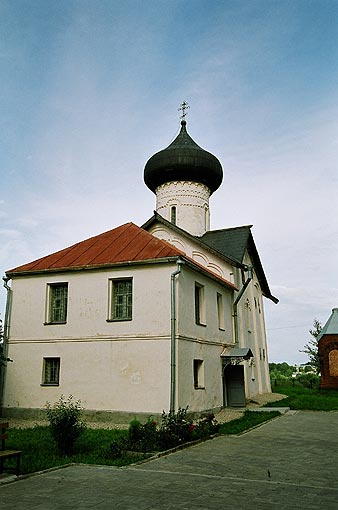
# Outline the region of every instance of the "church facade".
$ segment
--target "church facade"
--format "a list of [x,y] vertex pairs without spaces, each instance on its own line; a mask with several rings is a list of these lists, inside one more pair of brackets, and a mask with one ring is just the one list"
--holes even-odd
[[46,401],[55,401],[62,395],[72,394],[88,411],[113,413],[154,414],[186,407],[196,413],[228,406],[243,406],[247,400],[258,394],[271,392],[269,373],[263,302],[263,297],[279,302],[270,291],[249,226],[210,231],[209,196],[220,187],[223,176],[222,166],[217,158],[197,145],[188,134],[183,119],[180,133],[170,145],[150,158],[144,169],[145,184],[156,194],[156,212],[142,227],[128,223],[50,255],[8,271],[4,279],[8,294],[5,334],[6,353],[14,362],[8,364],[3,389],[2,415],[35,413],[44,408]]

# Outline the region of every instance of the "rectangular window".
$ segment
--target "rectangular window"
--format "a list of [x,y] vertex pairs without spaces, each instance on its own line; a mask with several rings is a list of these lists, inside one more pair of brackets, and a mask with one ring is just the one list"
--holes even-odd
[[59,386],[60,364],[60,358],[43,358],[43,369],[42,384],[44,385]]
[[225,328],[224,311],[223,301],[223,297],[222,294],[218,293],[217,294],[217,308],[218,324],[218,328],[222,330],[226,329]]
[[132,278],[124,279],[117,279],[111,280],[111,303],[110,320],[116,320],[114,321],[125,320],[132,320]]
[[193,368],[194,388],[197,389],[203,389],[204,387],[204,367],[203,360],[198,359],[194,359],[193,362]]
[[195,283],[195,320],[196,324],[201,325],[205,325],[205,308],[204,287],[202,285]]
[[68,286],[68,283],[54,283],[48,285],[48,312],[47,323],[51,324],[55,324],[66,323],[67,317]]

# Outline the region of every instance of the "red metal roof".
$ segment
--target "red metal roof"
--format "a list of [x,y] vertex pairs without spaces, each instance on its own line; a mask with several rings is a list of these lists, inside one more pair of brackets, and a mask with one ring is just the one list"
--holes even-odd
[[130,222],[109,231],[83,241],[64,249],[8,271],[5,274],[12,276],[43,271],[58,271],[82,268],[97,268],[125,262],[139,262],[180,256],[195,266],[226,284],[229,288],[236,289],[235,285],[229,282],[216,273],[196,262],[182,251],[165,241],[157,238],[145,230]]
[[7,274],[15,274],[40,271],[62,269],[72,269],[86,267],[95,267],[131,261],[142,261],[184,255],[183,252],[163,240],[157,238],[141,228],[130,222],[104,233],[83,241],[57,252],[11,270],[7,271]]

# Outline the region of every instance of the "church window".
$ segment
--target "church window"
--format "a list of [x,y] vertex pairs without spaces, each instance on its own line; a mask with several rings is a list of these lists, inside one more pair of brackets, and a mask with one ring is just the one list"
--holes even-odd
[[203,360],[199,359],[194,359],[193,362],[193,368],[194,388],[197,389],[204,389],[204,364]]
[[195,283],[195,320],[196,324],[201,325],[205,325],[205,305],[204,290],[204,286],[201,285],[197,283]]
[[177,211],[176,206],[172,206],[170,210],[170,220],[172,224],[176,225],[177,215]]
[[110,320],[116,321],[125,320],[132,320],[132,278],[125,278],[123,279],[115,279],[111,280],[111,293]]
[[224,311],[223,298],[222,294],[218,293],[217,294],[217,308],[218,324],[218,328],[222,330],[226,329],[225,328],[224,321]]
[[60,365],[60,358],[58,357],[43,358],[43,368],[42,385],[46,385],[55,386],[59,385]]
[[47,320],[47,324],[62,324],[66,323],[67,317],[68,286],[68,283],[54,283],[52,284],[48,284],[47,288],[48,298]]

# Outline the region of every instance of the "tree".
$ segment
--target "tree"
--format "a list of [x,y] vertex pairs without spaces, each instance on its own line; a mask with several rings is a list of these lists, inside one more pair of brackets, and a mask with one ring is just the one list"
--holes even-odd
[[285,362],[281,362],[283,363],[269,363],[269,365],[270,375],[271,379],[287,379],[291,377],[294,371],[294,367]]
[[2,323],[2,321],[0,318],[0,369],[2,365],[3,366],[7,366],[7,362],[11,362],[12,360],[4,355],[3,343],[4,335]]
[[313,324],[313,329],[310,329],[309,332],[312,337],[309,341],[300,352],[303,352],[308,355],[309,359],[309,365],[311,365],[318,375],[320,372],[320,362],[318,352],[318,337],[322,330],[322,326],[320,322],[315,318]]

